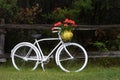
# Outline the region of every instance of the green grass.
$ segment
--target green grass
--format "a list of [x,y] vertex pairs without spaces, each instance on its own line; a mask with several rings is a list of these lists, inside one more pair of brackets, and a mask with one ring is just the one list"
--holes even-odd
[[[11,63],[7,64],[9,63],[4,63],[0,65],[0,80],[120,80],[120,67],[119,65],[115,65],[114,67],[114,65],[110,66],[110,65],[106,67],[107,66],[99,65],[100,64],[95,65],[94,61],[93,63],[94,63],[93,65],[90,61],[90,64],[89,62],[87,66],[83,71],[76,73],[75,72],[69,73],[63,72],[59,67],[54,65],[55,66],[49,66],[47,67],[45,72],[43,71],[42,70],[40,66],[34,71],[18,71],[14,69]],[[48,63],[47,65],[49,65]]]

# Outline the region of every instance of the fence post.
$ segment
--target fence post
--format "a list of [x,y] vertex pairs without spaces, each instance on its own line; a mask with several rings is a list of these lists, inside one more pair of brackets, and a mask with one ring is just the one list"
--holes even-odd
[[[5,30],[4,29],[0,29],[0,55],[5,55],[4,52],[4,47],[5,35]],[[1,57],[0,60],[0,62],[6,62],[6,58],[5,57]],[[1,19],[0,20],[0,24],[4,24],[5,22],[3,18]]]

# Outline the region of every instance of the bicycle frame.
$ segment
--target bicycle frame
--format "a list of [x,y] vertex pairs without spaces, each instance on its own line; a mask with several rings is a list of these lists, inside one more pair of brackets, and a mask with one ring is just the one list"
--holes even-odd
[[[43,38],[45,39],[41,39],[39,40],[35,39],[34,45],[36,45],[39,51],[39,56],[41,56],[43,62],[44,61],[45,61],[50,58],[50,57],[57,48],[64,43],[60,38]],[[59,41],[57,45],[52,49],[50,53],[49,53],[46,57],[42,51],[41,46],[40,48],[39,42],[46,41],[55,41],[53,40],[58,41]]]

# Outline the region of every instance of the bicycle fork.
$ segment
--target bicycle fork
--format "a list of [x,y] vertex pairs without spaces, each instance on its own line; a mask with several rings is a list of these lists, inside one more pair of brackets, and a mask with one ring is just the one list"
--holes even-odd
[[70,57],[69,59],[73,59],[74,58],[70,53],[64,45],[64,48],[67,53]]

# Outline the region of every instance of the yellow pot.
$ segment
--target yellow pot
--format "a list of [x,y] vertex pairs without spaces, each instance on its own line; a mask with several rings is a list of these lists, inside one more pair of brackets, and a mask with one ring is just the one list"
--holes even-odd
[[73,37],[73,33],[70,31],[66,31],[68,30],[64,31],[61,35],[62,39],[66,41],[71,39]]

